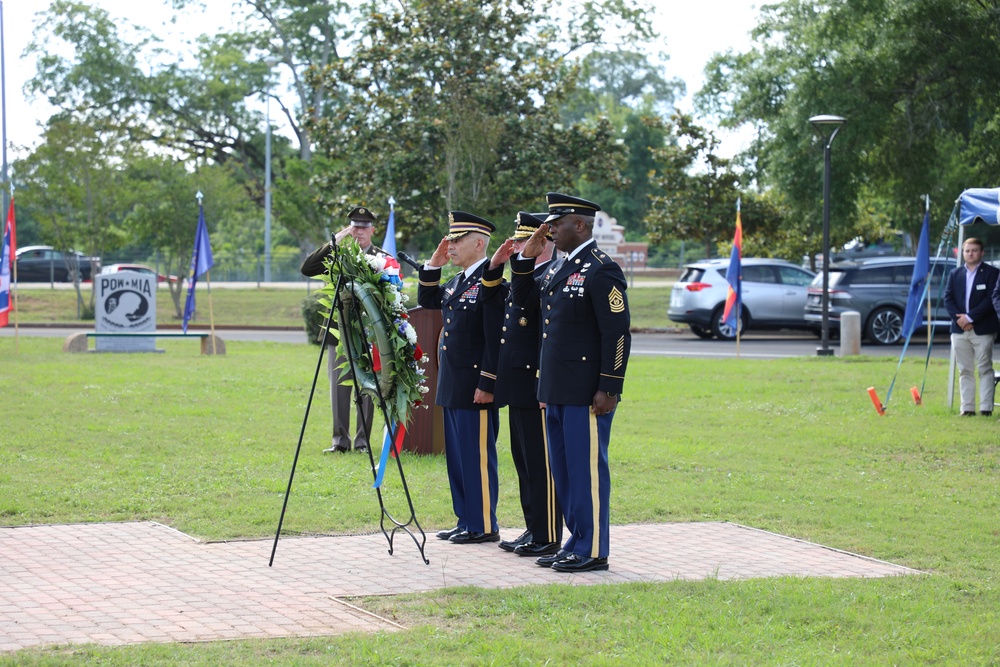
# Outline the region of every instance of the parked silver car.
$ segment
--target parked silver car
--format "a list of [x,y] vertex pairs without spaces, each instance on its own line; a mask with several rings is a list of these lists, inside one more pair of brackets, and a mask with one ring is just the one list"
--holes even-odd
[[[784,260],[761,258],[744,258],[741,263],[742,273],[742,304],[741,332],[750,329],[818,329],[815,325],[806,321],[803,316],[808,287],[816,274]],[[730,259],[712,259],[686,265],[678,282],[674,285],[667,314],[670,320],[689,325],[693,333],[702,338],[734,339],[736,331],[721,322],[728,286],[725,276]]]
[[[831,264],[829,277],[830,315],[830,330],[835,333],[839,331],[841,314],[846,311],[858,311],[861,316],[863,337],[874,344],[891,345],[901,342],[903,320],[915,263],[914,257],[887,257]],[[934,327],[949,327],[950,319],[939,296],[942,282],[946,281],[948,272],[956,266],[954,259],[941,258],[932,262],[932,278],[929,290]],[[822,326],[822,274],[818,274],[808,291],[809,295],[805,310],[805,319],[817,326]]]

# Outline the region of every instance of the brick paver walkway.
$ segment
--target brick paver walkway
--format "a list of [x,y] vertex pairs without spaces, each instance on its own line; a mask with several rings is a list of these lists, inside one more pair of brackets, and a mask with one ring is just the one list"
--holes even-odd
[[[295,637],[393,629],[401,627],[350,605],[343,597],[427,591],[452,586],[508,587],[563,582],[577,585],[704,578],[735,579],[777,576],[872,577],[917,574],[914,570],[727,522],[611,526],[611,571],[568,575],[535,566],[531,560],[503,552],[495,544],[455,545],[435,539],[429,530],[426,551],[430,564],[424,565],[411,538],[397,533],[394,555],[389,556],[383,535],[282,538],[272,567],[268,567],[272,540],[203,543],[155,522],[132,523],[55,525],[0,528],[0,651],[13,651],[32,646],[73,643],[124,644],[128,643],[217,640],[248,637]],[[503,535],[510,540],[520,531],[511,529]]]

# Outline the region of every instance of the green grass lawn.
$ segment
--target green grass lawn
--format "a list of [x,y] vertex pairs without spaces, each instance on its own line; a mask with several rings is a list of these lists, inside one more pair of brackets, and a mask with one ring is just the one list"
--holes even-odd
[[[922,362],[905,362],[887,416],[877,417],[864,390],[873,384],[884,394],[896,364],[890,359],[695,360],[633,357],[623,402],[615,421],[611,445],[612,523],[732,521],[923,570],[930,575],[870,580],[794,578],[625,585],[528,587],[510,590],[450,589],[433,593],[352,601],[410,627],[403,632],[293,640],[41,649],[0,656],[3,665],[346,664],[403,665],[898,664],[984,665],[1000,663],[1000,483],[999,422],[990,418],[960,419],[945,409],[946,364],[932,360],[923,407],[913,406],[907,389],[921,380]],[[316,360],[315,346],[230,341],[225,357],[203,356],[184,342],[163,340],[164,355],[63,354],[58,340],[23,337],[16,356],[11,338],[0,338],[3,427],[0,431],[0,524],[153,519],[205,539],[273,536]],[[285,524],[289,532],[376,531],[379,513],[365,456],[322,456],[330,428],[323,377],[299,463]],[[443,457],[403,455],[419,521],[428,530],[453,525]],[[499,520],[504,527],[520,526],[515,479],[505,426],[501,427]],[[389,486],[387,504],[401,503],[397,488]]]
[[[302,303],[307,294],[307,287],[304,281],[301,288],[250,287],[237,289],[213,287],[211,294],[212,317],[216,326],[266,326],[303,327]],[[82,322],[76,319],[76,292],[71,289],[51,289],[46,286],[18,290],[19,321],[23,323],[62,323],[92,326],[94,321]],[[662,285],[662,280],[645,282],[656,286],[642,287],[643,281],[637,279],[636,286],[628,291],[633,328],[652,329],[674,326],[667,318],[666,313],[670,297],[670,287]],[[161,287],[157,292],[157,322],[159,326],[180,324],[173,301],[165,288]],[[193,322],[199,326],[209,326],[209,301],[207,292],[199,289],[197,293],[197,319]],[[404,292],[410,296],[409,305],[416,306],[416,282],[408,279]],[[87,285],[82,293],[84,300],[90,300],[90,289]],[[313,291],[321,286],[317,280],[309,283]],[[181,313],[184,304],[182,296]]]

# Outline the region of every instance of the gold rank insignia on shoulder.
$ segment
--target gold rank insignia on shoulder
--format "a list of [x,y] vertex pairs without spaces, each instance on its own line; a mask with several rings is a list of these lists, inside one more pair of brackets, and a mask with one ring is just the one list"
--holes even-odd
[[619,291],[617,287],[613,287],[609,295],[609,306],[612,313],[620,313],[624,312],[625,306],[624,295]]

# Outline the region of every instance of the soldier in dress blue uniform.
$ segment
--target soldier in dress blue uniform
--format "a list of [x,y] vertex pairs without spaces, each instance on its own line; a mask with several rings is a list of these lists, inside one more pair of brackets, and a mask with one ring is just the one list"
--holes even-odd
[[[541,338],[538,300],[519,306],[513,304],[509,290],[501,283],[504,265],[512,253],[520,252],[547,215],[518,212],[514,235],[505,241],[496,252],[482,279],[487,305],[503,310],[496,383],[495,402],[499,407],[507,406],[512,458],[518,477],[520,499],[526,530],[514,540],[500,542],[499,547],[522,556],[539,557],[557,552],[562,542],[562,520],[549,463],[544,424],[544,407],[537,401],[537,376],[539,345]],[[548,268],[554,251],[554,243],[548,239],[542,252],[534,261],[533,275],[540,278]]]
[[[462,544],[500,541],[495,509],[498,492],[496,437],[499,425],[498,409],[493,400],[496,376],[496,349],[500,318],[483,304],[481,278],[488,261],[487,251],[490,235],[496,228],[494,224],[480,217],[461,211],[449,213],[450,228],[431,258],[419,272],[418,303],[422,308],[442,310],[443,329],[438,348],[439,368],[436,401],[443,408],[447,467],[457,525],[453,529],[440,531],[436,537]],[[441,268],[450,262],[464,270],[444,284],[440,284]]]
[[[601,207],[586,200],[558,193],[547,193],[549,215],[542,226],[532,235],[521,254],[511,260],[513,301],[519,305],[538,298],[541,307],[542,329],[539,368],[538,400],[546,404],[546,422],[552,471],[569,536],[559,552],[538,558],[535,563],[564,573],[608,569],[610,476],[608,465],[608,449],[612,420],[622,391],[630,347],[630,321],[623,270],[592,240],[594,217]],[[556,260],[540,279],[533,278],[534,258],[543,251],[545,236],[550,230],[557,249],[568,256]]]

